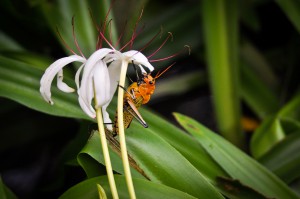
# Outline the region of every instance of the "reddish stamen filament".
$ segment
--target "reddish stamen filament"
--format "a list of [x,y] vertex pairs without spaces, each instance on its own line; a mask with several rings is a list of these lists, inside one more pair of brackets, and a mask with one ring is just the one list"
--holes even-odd
[[[174,57],[180,54],[185,50],[183,48],[182,50],[174,54],[167,57],[158,59],[150,60],[148,61],[151,62],[155,62],[164,61]],[[186,45],[183,47],[188,48],[189,52],[190,55],[190,47]]]
[[148,59],[155,55],[159,50],[163,47],[170,37],[173,37],[171,32],[168,32],[169,35],[168,36],[164,41],[159,48],[146,58],[148,58]]
[[85,58],[85,57],[82,52],[77,41],[75,33],[75,28],[74,19],[74,15],[72,18],[72,32],[74,40],[74,42],[78,51],[80,52],[81,56]]

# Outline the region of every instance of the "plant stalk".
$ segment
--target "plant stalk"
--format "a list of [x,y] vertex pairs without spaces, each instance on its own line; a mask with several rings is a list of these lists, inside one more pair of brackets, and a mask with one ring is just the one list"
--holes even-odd
[[238,2],[235,0],[230,0],[226,1],[222,0],[204,0],[202,6],[203,20],[205,35],[205,39],[207,51],[208,66],[210,78],[210,84],[213,96],[215,112],[219,130],[222,135],[231,142],[241,148],[245,148],[245,143],[244,136],[241,130],[240,102],[238,90],[239,90],[238,71],[238,13],[237,15],[238,7]]
[[99,131],[100,139],[102,146],[103,153],[106,169],[109,183],[112,195],[114,199],[118,199],[119,198],[113,174],[113,171],[110,159],[108,147],[106,137],[103,121],[102,113],[102,109],[101,107],[96,109],[96,114],[98,126]]
[[[122,160],[124,169],[125,177],[129,194],[131,199],[136,199],[135,191],[134,188],[132,180],[130,168],[128,158],[127,149],[126,145],[125,134],[123,118],[123,102],[124,90],[122,89],[118,89],[118,101],[117,105],[118,113],[118,118],[119,134],[119,139],[120,143]],[[119,82],[120,87],[124,87],[125,85],[125,81],[128,64],[127,60],[122,60],[121,70]]]

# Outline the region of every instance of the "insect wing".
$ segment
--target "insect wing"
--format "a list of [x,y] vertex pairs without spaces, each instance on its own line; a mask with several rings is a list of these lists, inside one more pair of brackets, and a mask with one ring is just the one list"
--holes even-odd
[[138,110],[134,104],[134,103],[129,100],[127,102],[130,107],[131,108],[126,108],[125,106],[123,107],[127,109],[125,110],[127,111],[137,120],[144,126],[142,127],[148,128],[148,125],[147,124],[142,117]]

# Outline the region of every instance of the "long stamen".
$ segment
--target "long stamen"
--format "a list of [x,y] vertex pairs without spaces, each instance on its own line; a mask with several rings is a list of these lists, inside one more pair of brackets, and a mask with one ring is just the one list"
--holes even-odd
[[77,55],[72,49],[71,47],[70,49],[70,47],[65,41],[62,37],[62,36],[59,31],[57,25],[56,27],[56,31],[59,37],[60,38],[64,45],[69,51],[75,55]]
[[103,39],[110,47],[110,49],[111,47],[114,51],[115,49],[111,43],[105,38],[104,34],[100,31],[99,30],[99,35],[97,36],[102,38],[100,39]]
[[108,27],[109,31],[109,35],[110,43],[112,43],[112,32],[111,28],[112,24],[112,19],[110,19],[109,23],[108,21],[108,25],[109,29]]
[[82,52],[78,44],[75,33],[75,28],[74,17],[76,16],[73,16],[72,19],[72,32],[74,40],[74,42],[78,51],[80,52],[81,56],[85,58],[85,57]]
[[140,34],[142,34],[140,33],[144,30],[145,26],[144,24],[143,27],[135,34],[133,38],[124,45],[119,51],[121,51],[125,48],[130,44],[133,44],[134,39]]
[[142,9],[138,19],[137,20],[135,24],[131,39],[132,43],[131,41],[131,45],[130,48],[132,48],[134,38],[133,40],[134,36],[136,38],[135,34],[136,36],[136,31],[138,24],[140,21],[142,17],[143,13],[143,9]]
[[[182,50],[174,54],[164,58],[157,59],[149,60],[149,62],[155,62],[164,61],[174,57],[180,54],[185,50],[183,48]],[[191,50],[189,46],[187,45],[186,45],[183,47],[188,48],[189,52],[189,56],[191,51]]]
[[135,24],[131,38],[120,50],[121,51],[130,44],[130,49],[132,49],[134,39],[142,32],[143,29],[144,31],[144,24],[143,26],[138,32],[137,29],[138,24],[140,21],[142,17],[143,13],[143,9],[142,9],[140,14]]
[[[100,29],[100,28],[95,19],[91,9],[89,7],[89,12],[92,19],[93,23],[96,28],[96,29],[99,33]],[[98,34],[97,39],[96,46],[96,50],[97,50],[101,48],[101,44],[99,43],[102,43],[102,38],[100,41],[100,37]]]
[[[114,45],[117,46],[119,45],[122,38],[125,32],[126,24],[127,26],[127,21],[126,21],[123,28],[121,33],[118,39],[116,44]],[[121,51],[121,50],[120,49],[120,51]]]
[[159,48],[146,58],[148,58],[148,59],[155,55],[165,44],[169,39],[171,36],[173,39],[173,36],[171,32],[168,32],[169,35],[168,36],[164,41]]
[[155,38],[157,38],[157,36],[161,34],[163,30],[162,31],[162,26],[160,30],[155,36],[154,34],[154,36],[151,40],[147,42],[145,46],[138,51],[141,52],[145,49],[152,43]]

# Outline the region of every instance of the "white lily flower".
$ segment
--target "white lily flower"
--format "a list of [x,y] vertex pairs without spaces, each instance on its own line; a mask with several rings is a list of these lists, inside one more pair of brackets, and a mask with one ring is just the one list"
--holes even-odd
[[[143,73],[146,73],[144,67],[148,68],[149,71],[153,71],[154,67],[150,64],[148,60],[141,52],[133,50],[124,53],[108,48],[103,48],[94,52],[87,60],[81,56],[75,55],[59,59],[49,66],[41,79],[40,84],[41,84],[40,91],[44,99],[51,104],[52,104],[50,87],[55,75],[57,75],[57,87],[64,92],[74,92],[75,90],[63,82],[63,73],[62,68],[72,62],[78,61],[83,63],[76,73],[75,78],[75,82],[77,87],[78,99],[80,105],[83,111],[90,117],[95,118],[96,114],[92,100],[95,99],[95,108],[102,108],[104,123],[109,124],[111,120],[106,110],[113,97],[119,82],[122,63],[125,62],[128,64],[133,62],[138,65]],[[111,130],[111,124],[106,126]],[[80,82],[80,75],[82,72],[82,77]]]

